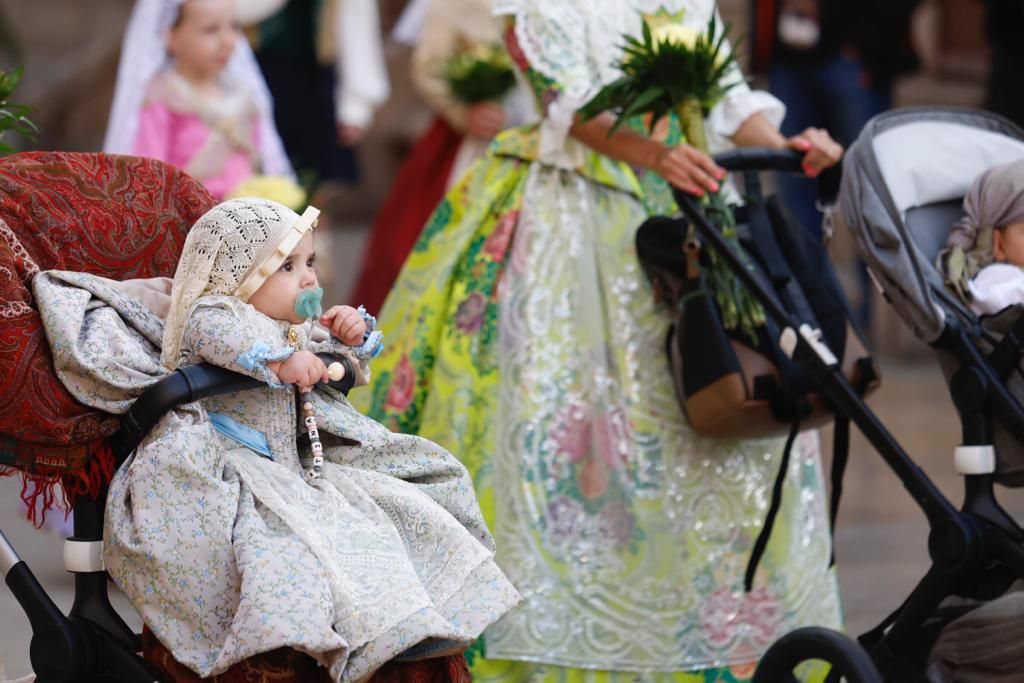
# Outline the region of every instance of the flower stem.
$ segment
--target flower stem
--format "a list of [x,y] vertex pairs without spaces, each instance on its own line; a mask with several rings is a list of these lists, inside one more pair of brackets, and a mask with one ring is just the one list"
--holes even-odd
[[690,99],[683,102],[676,107],[676,113],[680,121],[682,131],[688,143],[694,147],[706,153],[708,152],[708,144],[702,107],[698,101]]

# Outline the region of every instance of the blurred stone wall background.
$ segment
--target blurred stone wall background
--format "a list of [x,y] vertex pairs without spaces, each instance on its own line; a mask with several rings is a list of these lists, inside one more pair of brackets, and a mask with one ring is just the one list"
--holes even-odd
[[[19,145],[26,149],[97,150],[101,146],[116,75],[122,35],[133,0],[0,0],[0,68],[24,65],[24,78],[13,100],[34,106],[32,117],[41,130],[37,140]],[[984,3],[973,0],[923,0],[915,20],[914,39],[923,63],[922,71],[896,84],[895,106],[942,104],[977,106],[982,101],[988,56],[982,32]],[[387,53],[393,88],[392,100],[382,109],[360,151],[363,176],[359,188],[350,188],[333,204],[347,222],[369,222],[387,190],[401,160],[430,116],[411,89],[408,77],[408,49],[387,42]],[[880,312],[873,340],[882,351],[905,355],[919,352],[909,336],[879,300],[876,310]],[[749,22],[750,0],[719,0],[721,13],[734,24],[734,35],[745,35]],[[843,279],[850,282],[853,270],[852,250],[847,236],[839,233],[831,249]],[[383,27],[387,33],[407,0],[379,0]],[[741,42],[741,57],[750,41]]]

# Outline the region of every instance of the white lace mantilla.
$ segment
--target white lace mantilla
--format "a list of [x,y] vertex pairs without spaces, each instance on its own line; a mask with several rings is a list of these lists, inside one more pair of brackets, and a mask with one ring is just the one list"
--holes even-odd
[[[641,36],[643,14],[656,12],[661,9],[671,13],[683,12],[683,24],[704,31],[717,7],[712,0],[527,0],[494,0],[494,15],[514,17],[516,37],[522,51],[535,70],[559,84],[563,89],[561,96],[549,105],[542,128],[541,159],[559,165],[559,156],[566,154],[566,139],[576,111],[597,94],[601,88],[617,79],[622,74],[615,66],[621,53],[625,34]],[[729,147],[727,139],[752,114],[761,111],[776,125],[780,123],[786,110],[781,102],[766,93],[752,91],[743,83],[732,88],[727,96],[711,113],[708,120],[709,141],[713,151]]]
[[614,66],[622,47],[624,34],[639,35],[642,29],[641,15],[664,9],[672,13],[685,12],[683,23],[705,27],[715,6],[708,0],[562,0],[558,2],[547,0],[494,0],[494,14],[514,16],[516,23],[516,36],[523,51],[534,69],[563,86],[566,94],[573,98],[582,97],[583,104],[603,86],[613,81],[620,73]]

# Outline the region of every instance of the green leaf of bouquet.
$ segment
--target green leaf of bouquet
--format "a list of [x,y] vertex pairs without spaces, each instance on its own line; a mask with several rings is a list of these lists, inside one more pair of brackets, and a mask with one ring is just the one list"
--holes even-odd
[[658,99],[664,95],[664,90],[656,86],[652,86],[643,91],[634,101],[631,108],[642,111]]

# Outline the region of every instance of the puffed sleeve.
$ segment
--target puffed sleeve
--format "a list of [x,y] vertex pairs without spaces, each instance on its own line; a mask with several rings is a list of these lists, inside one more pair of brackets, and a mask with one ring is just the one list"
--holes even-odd
[[260,380],[275,388],[284,387],[275,374],[267,367],[267,363],[282,360],[290,356],[295,350],[285,342],[284,334],[268,319],[263,319],[245,304],[229,302],[223,297],[200,301],[194,306],[185,326],[183,338],[183,348],[190,357],[190,363],[207,362]]
[[785,115],[785,105],[770,93],[752,89],[744,82],[733,87],[719,103],[709,113],[706,124],[708,133],[718,138],[727,139],[734,135],[743,123],[754,114],[761,113],[776,127],[780,126]]
[[340,0],[340,8],[336,16],[336,29],[337,42],[336,69],[340,78],[336,96],[336,118],[338,122],[359,127],[367,127],[371,122],[374,110],[387,99],[390,87],[384,62],[376,0]]
[[[724,97],[710,112],[706,121],[706,127],[712,151],[731,147],[729,140],[746,120],[757,113],[762,113],[777,129],[781,124],[786,112],[785,105],[775,97],[767,92],[751,89],[746,82],[740,69],[737,65],[722,77],[724,82],[733,84]],[[730,52],[733,46],[726,40],[725,49]],[[717,26],[725,26],[724,22],[718,16]]]

